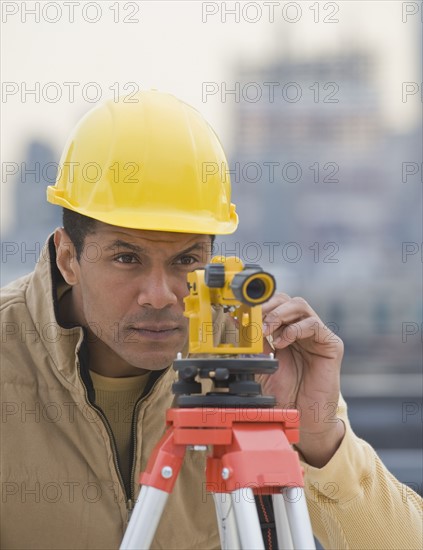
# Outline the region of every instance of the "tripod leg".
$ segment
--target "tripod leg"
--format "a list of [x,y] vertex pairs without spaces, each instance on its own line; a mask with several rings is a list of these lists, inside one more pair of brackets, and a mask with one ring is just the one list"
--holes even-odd
[[315,544],[308,512],[304,490],[299,487],[288,487],[284,489],[284,494],[285,506],[289,522],[291,529],[291,533],[295,549],[308,550],[315,550]]
[[237,529],[241,542],[242,549],[264,550],[264,546],[262,534],[253,492],[251,488],[243,488],[232,492],[231,497],[237,525]]
[[214,493],[213,496],[215,504],[222,550],[241,550],[241,545],[237,528],[231,496],[229,493]]
[[294,547],[291,534],[291,530],[286,510],[284,498],[282,494],[273,494],[273,500],[274,514],[276,529],[278,544],[279,548],[286,550],[294,550]]
[[133,510],[131,520],[129,523],[119,550],[137,550],[150,548],[153,539],[164,508],[169,495],[167,492],[148,486],[142,486],[138,500]]

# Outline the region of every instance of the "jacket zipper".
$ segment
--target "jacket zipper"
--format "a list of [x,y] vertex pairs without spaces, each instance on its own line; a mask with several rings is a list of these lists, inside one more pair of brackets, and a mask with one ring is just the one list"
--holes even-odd
[[162,377],[159,377],[153,384],[149,391],[145,395],[141,395],[141,397],[136,401],[133,412],[132,420],[131,445],[132,453],[131,462],[130,485],[130,493],[128,501],[131,504],[132,508],[127,510],[131,513],[133,508],[135,505],[135,495],[134,490],[135,472],[136,460],[137,438],[137,427],[138,415],[141,404],[145,399],[149,397]]
[[116,441],[108,420],[102,409],[90,401],[85,383],[83,382],[80,370],[80,363],[78,360],[77,363],[78,375],[83,386],[87,405],[94,409],[99,415],[105,427],[110,439],[113,458],[114,463],[121,487],[123,495],[125,495],[126,501],[126,506],[128,513],[128,523],[135,504],[134,484],[135,476],[136,455],[137,425],[138,412],[141,402],[151,394],[157,383],[161,378],[155,381],[149,392],[145,395],[142,395],[135,404],[132,420],[131,446],[132,450],[132,456],[130,480],[129,495],[125,486],[119,463]]
[[125,486],[123,481],[123,477],[120,468],[116,442],[114,436],[107,418],[101,408],[91,402],[88,396],[87,389],[82,379],[80,372],[80,365],[79,361],[77,362],[78,374],[81,382],[83,386],[86,400],[88,406],[92,408],[97,412],[101,419],[105,427],[110,439],[113,459],[118,476],[122,491],[126,498],[127,504],[129,500]]
[[137,424],[139,409],[141,404],[146,398],[150,396],[157,384],[162,380],[162,375],[157,379],[156,379],[152,386],[146,395],[142,395],[135,404],[132,419],[131,448],[132,449],[130,481],[130,498],[128,501],[132,507],[130,509],[128,506],[128,522],[135,504],[134,486],[135,478],[136,455],[137,443]]
[[139,410],[139,406],[143,398],[141,397],[135,404],[132,418],[131,435],[131,446],[132,454],[131,461],[130,484],[130,490],[131,494],[130,497],[133,504],[135,499],[134,494],[135,471],[136,459],[137,437],[137,421]]
[[143,400],[151,393],[156,384],[155,383],[146,396],[141,396],[135,404],[132,419],[131,445],[132,454],[131,461],[130,486],[130,499],[134,507],[135,496],[134,493],[135,471],[136,461],[137,437],[137,422],[140,405]]
[[146,398],[150,396],[157,384],[161,380],[160,376],[153,384],[147,394],[143,395],[136,401],[133,412],[132,421],[131,441],[130,442],[132,451],[129,494],[125,491],[127,499],[127,505],[128,515],[127,522],[129,523],[132,513],[136,503],[135,498],[134,486],[135,478],[136,457],[137,441],[137,423],[139,411],[141,404]]

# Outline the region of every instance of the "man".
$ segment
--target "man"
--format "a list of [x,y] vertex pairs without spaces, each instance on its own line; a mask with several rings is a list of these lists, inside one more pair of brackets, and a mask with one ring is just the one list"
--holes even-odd
[[[49,239],[34,272],[3,289],[2,424],[2,548],[118,549],[139,489],[137,479],[164,429],[165,410],[172,404],[173,360],[178,352],[187,353],[187,319],[182,315],[187,273],[209,262],[213,235],[233,233],[237,225],[235,206],[231,203],[225,155],[215,134],[198,112],[170,95],[153,91],[139,93],[136,103],[108,102],[84,116],[65,147],[56,185],[48,189],[48,200],[64,208],[64,224]],[[326,548],[421,548],[421,501],[415,493],[401,485],[384,467],[371,447],[352,433],[340,393],[340,371],[343,347],[304,300],[279,293],[263,306],[264,333],[272,343],[279,366],[277,374],[262,378],[264,393],[275,395],[280,406],[295,404],[301,412],[300,454],[305,470],[305,486],[314,532]],[[189,452],[152,544],[156,548],[218,548],[219,542],[213,502],[204,490],[204,453]],[[269,510],[263,510],[264,523],[270,523]],[[266,340],[265,353],[273,350]]]

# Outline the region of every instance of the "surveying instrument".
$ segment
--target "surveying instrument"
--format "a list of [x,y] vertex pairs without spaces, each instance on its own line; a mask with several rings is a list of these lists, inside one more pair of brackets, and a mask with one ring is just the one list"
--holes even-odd
[[[185,299],[185,316],[189,318],[189,358],[183,358],[180,352],[173,364],[179,378],[173,385],[176,407],[168,410],[166,420],[168,429],[156,446],[140,479],[141,490],[120,548],[124,550],[146,549],[150,547],[168,497],[173,488],[182,465],[186,449],[208,452],[206,474],[207,486],[213,494],[222,549],[265,549],[255,499],[255,495],[272,495],[276,532],[279,549],[296,550],[314,549],[315,545],[305,499],[303,475],[298,456],[290,445],[299,441],[298,411],[291,409],[277,409],[275,397],[261,395],[261,385],[255,379],[255,374],[272,374],[278,369],[278,362],[272,355],[263,355],[262,320],[261,304],[270,299],[275,291],[275,279],[255,264],[244,265],[237,257],[214,257],[204,269],[188,273],[189,294]],[[215,343],[212,312],[218,306],[234,318],[236,329],[236,343]],[[203,385],[211,385],[211,391],[203,393]]]

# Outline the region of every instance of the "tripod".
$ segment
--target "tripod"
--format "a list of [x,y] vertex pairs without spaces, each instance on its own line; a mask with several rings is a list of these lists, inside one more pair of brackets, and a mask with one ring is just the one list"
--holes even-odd
[[[180,354],[174,366],[179,372],[179,381],[174,384],[173,391],[179,395],[177,402],[180,407],[167,410],[167,431],[156,446],[144,472],[140,477],[142,488],[121,546],[121,550],[132,550],[150,547],[168,497],[174,486],[187,448],[205,452],[211,445],[212,451],[207,460],[207,489],[213,493],[222,549],[265,549],[253,495],[272,495],[279,548],[292,549],[315,549],[303,488],[303,477],[297,453],[291,448],[291,444],[298,441],[298,414],[296,410],[274,408],[275,398],[261,395],[260,385],[254,379],[254,373],[274,372],[278,363],[271,357],[204,359],[181,359]],[[219,390],[203,395],[190,395],[201,390],[201,384],[194,380],[198,377],[212,379]]]

